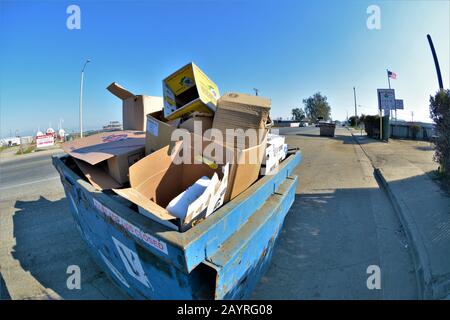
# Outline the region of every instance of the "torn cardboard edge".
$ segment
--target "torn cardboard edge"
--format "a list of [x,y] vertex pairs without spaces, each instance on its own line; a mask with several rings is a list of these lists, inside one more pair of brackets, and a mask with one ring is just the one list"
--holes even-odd
[[120,131],[106,132],[93,135],[84,138],[62,143],[62,149],[71,156],[84,161],[92,165],[97,164],[112,157],[122,155],[145,146],[145,133],[138,131],[131,130],[127,131]]

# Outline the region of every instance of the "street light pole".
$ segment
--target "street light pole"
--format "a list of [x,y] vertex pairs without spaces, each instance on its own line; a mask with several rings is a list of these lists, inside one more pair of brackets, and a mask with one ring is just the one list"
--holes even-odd
[[355,113],[355,123],[356,125],[358,120],[357,111],[357,107],[356,94],[356,90],[354,86],[353,88],[354,93],[354,97]]
[[80,89],[80,97],[79,112],[80,130],[80,137],[83,138],[83,115],[82,111],[83,103],[83,87],[84,75],[84,71],[86,66],[90,61],[88,58],[85,62],[81,72]]

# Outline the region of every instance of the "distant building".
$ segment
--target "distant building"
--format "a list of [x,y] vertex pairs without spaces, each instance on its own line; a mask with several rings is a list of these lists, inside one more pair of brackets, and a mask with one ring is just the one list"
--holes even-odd
[[108,125],[103,126],[103,130],[106,131],[113,131],[122,130],[122,124],[118,121],[110,121]]
[[0,145],[3,146],[16,146],[20,145],[21,142],[20,137],[10,137],[8,138],[4,138],[0,139]]

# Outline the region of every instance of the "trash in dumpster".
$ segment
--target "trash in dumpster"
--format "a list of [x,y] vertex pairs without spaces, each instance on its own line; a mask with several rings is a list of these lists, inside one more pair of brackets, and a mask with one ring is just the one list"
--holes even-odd
[[109,189],[120,188],[121,186],[112,176],[107,173],[107,167],[105,166],[105,162],[100,162],[99,164],[93,165],[89,164],[84,161],[80,160],[74,158],[76,164],[81,171],[88,180],[94,187],[95,189],[100,191]]
[[185,116],[196,111],[209,114],[213,114],[216,109],[217,100],[220,96],[218,86],[213,82],[193,63],[189,63],[163,80],[164,117],[171,120]]
[[202,134],[203,135],[207,130],[212,128],[212,123],[213,119],[212,115],[195,112],[187,118],[182,120],[184,121],[179,124],[179,128],[182,128],[187,130],[190,132],[195,132],[195,124],[197,123],[199,130],[198,134]]
[[211,182],[211,178],[204,176],[199,179],[192,185],[190,186],[184,191],[170,201],[166,208],[172,215],[178,218],[183,219],[187,216],[188,212],[188,206],[192,203],[202,195],[208,186]]
[[[286,215],[295,198],[296,177],[292,172],[302,159],[299,152],[289,152],[286,161],[287,147],[283,137],[268,133],[273,123],[269,115],[271,100],[239,93],[229,93],[220,98],[217,86],[192,62],[163,80],[163,105],[157,103],[161,98],[134,95],[114,82],[107,89],[123,100],[123,118],[124,128],[140,129],[139,132],[128,130],[103,133],[72,141],[62,146],[68,155],[53,157],[53,163],[60,174],[72,213],[95,260],[117,285],[133,298],[170,299],[238,299],[248,297],[270,261],[274,245]],[[263,178],[268,166],[276,168]]]
[[[144,156],[145,146],[145,133],[133,131],[117,131],[113,132],[106,132],[92,135],[84,138],[62,143],[62,149],[71,156],[75,158],[83,161],[90,165],[97,165],[105,160],[108,173],[114,180],[121,184],[128,182],[128,170],[129,166],[136,162]],[[91,180],[95,177],[91,175]]]
[[106,88],[114,95],[123,100],[122,113],[123,130],[129,130],[146,131],[146,115],[153,112],[156,112],[163,109],[163,101],[161,97],[157,97],[144,95],[135,95],[122,87],[115,82],[113,82]]
[[[221,97],[218,101],[217,109],[215,113],[212,127],[219,130],[223,133],[227,143],[236,144],[233,134],[226,133],[231,129],[236,130],[245,130],[252,129],[258,134],[265,128],[268,121],[271,102],[269,99],[240,93],[227,93]],[[245,137],[245,141],[240,143],[238,139],[239,147],[244,148],[251,147],[248,137]],[[241,143],[245,143],[244,147]]]
[[[224,203],[225,193],[227,189],[229,164],[219,165],[214,169],[204,163],[195,163],[194,159],[196,155],[194,148],[183,141],[178,141],[170,154],[169,145],[145,157],[130,167],[129,171],[130,177],[130,188],[120,189],[113,189],[116,193],[137,205],[140,213],[171,228],[176,228],[180,231],[184,232],[202,219],[206,218]],[[203,176],[208,176],[211,180],[204,192],[188,206],[187,212],[184,218],[178,218],[171,214],[166,208],[170,201],[181,193]],[[185,151],[183,144],[190,150],[192,161],[181,162],[176,164],[173,159],[179,155],[181,150]]]
[[147,155],[164,147],[171,144],[171,138],[172,132],[176,130],[178,126],[179,120],[171,123],[163,117],[163,110],[161,109],[160,111],[148,114],[147,117],[147,122],[145,144],[145,154]]
[[147,155],[168,145],[173,145],[174,141],[172,141],[172,134],[177,128],[184,129],[194,134],[194,121],[197,122],[198,134],[202,135],[207,130],[211,128],[212,124],[212,116],[198,113],[194,113],[183,119],[168,120],[164,118],[162,110],[147,115],[146,141],[145,145],[146,155]]
[[273,173],[276,169],[281,161],[285,159],[287,155],[288,150],[288,146],[285,142],[285,137],[278,135],[269,133],[267,140],[267,145],[262,163],[261,174],[265,175]]
[[226,201],[232,200],[242,193],[256,181],[260,174],[260,170],[262,161],[266,147],[267,135],[267,130],[264,130],[264,133],[259,138],[258,144],[252,145],[246,148],[241,148],[235,144],[233,145],[228,144],[226,148],[233,148],[233,159],[230,171],[229,186],[225,198]]

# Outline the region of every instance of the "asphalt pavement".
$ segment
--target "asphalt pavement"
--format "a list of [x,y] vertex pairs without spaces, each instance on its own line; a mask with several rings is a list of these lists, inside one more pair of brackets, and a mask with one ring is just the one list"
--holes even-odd
[[28,194],[38,194],[42,191],[50,189],[57,190],[59,176],[51,163],[51,155],[61,153],[63,150],[55,149],[56,150],[38,152],[31,154],[16,156],[11,158],[3,159],[0,163],[0,200],[5,200],[11,198],[20,197]]

